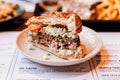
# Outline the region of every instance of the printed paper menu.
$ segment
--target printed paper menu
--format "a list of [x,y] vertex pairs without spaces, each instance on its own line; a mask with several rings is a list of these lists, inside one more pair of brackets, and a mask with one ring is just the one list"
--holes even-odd
[[8,75],[9,69],[10,71],[12,61],[14,56],[15,46],[15,40],[18,33],[14,32],[1,32],[0,35],[0,80],[6,80],[6,79]]
[[[5,33],[0,33],[0,55],[0,80],[119,80],[120,78],[120,39],[120,33],[98,33],[98,34],[101,38],[103,41],[103,46],[100,52],[93,58],[87,61],[80,64],[69,66],[57,67],[59,66],[48,66],[36,63],[30,60],[24,56],[17,50],[15,44],[15,40],[19,32],[3,32]],[[9,36],[5,36],[8,35],[9,33]]]
[[119,80],[120,78],[120,34],[118,33],[100,33],[102,34],[98,34],[102,37],[103,43],[103,47],[98,55],[92,59],[92,61],[93,65],[97,65],[95,69],[96,70],[96,74],[97,74],[99,80]]

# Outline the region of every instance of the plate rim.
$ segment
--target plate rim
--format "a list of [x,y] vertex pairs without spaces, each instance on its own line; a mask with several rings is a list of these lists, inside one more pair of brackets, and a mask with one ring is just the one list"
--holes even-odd
[[[21,50],[18,44],[18,41],[20,40],[18,40],[20,36],[28,30],[27,28],[20,32],[20,33],[17,37],[16,42],[17,50],[21,51],[19,52],[21,53],[29,59],[35,62],[46,65],[53,66],[66,66],[73,65],[84,62],[90,59],[96,55],[97,55],[101,48],[102,48],[102,44],[103,44],[101,39],[94,30],[91,29],[85,26],[83,26],[83,29],[87,29],[91,32],[95,34],[95,36],[98,40],[98,42],[97,47],[83,58],[74,60],[66,60],[57,62],[53,62],[52,60],[52,62],[49,60],[44,60],[46,59],[41,60],[39,59],[26,54],[23,50],[22,52],[22,48]],[[60,63],[64,63],[65,64],[60,64]]]

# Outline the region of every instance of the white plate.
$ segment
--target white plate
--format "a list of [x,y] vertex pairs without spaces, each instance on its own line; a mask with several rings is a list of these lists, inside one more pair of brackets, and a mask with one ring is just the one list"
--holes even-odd
[[51,60],[46,60],[42,57],[46,54],[48,54],[48,52],[40,49],[36,47],[35,48],[34,50],[29,50],[26,45],[26,34],[28,30],[26,29],[21,32],[18,36],[16,42],[17,47],[20,52],[24,55],[31,60],[42,64],[54,66],[65,66],[72,65],[76,64],[81,63],[90,59],[96,55],[100,50],[102,46],[102,42],[100,38],[97,36],[96,32],[91,29],[88,28],[83,26],[83,29],[81,33],[80,34],[80,39],[82,43],[86,46],[87,50],[87,54],[84,58],[73,60],[65,60],[57,57],[51,54],[50,59]]

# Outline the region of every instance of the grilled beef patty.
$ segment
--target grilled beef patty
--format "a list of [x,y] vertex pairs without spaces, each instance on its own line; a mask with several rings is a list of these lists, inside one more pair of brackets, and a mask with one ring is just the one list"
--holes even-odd
[[64,37],[58,36],[56,37],[51,35],[45,34],[40,33],[42,32],[38,32],[38,34],[36,35],[33,33],[29,34],[29,38],[30,37],[32,38],[28,41],[33,42],[39,44],[41,44],[48,47],[51,46],[57,49],[66,49],[73,50],[77,48],[80,44],[80,41],[79,36],[73,39],[73,38],[65,36]]

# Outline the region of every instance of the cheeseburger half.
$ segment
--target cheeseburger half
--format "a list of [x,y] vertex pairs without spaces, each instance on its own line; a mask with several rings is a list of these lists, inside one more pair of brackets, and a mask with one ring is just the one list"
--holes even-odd
[[85,46],[81,44],[79,35],[78,35],[82,30],[82,23],[80,17],[76,14],[68,12],[47,12],[40,16],[32,17],[26,22],[26,24],[28,27],[27,40],[28,44],[31,44],[40,48],[49,52],[50,52],[58,57],[69,60],[72,59],[79,59],[85,56]]

